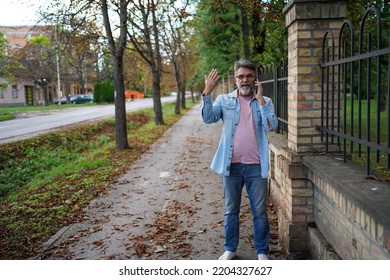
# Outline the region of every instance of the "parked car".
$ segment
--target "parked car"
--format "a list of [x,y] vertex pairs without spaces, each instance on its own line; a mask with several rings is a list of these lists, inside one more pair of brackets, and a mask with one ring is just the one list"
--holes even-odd
[[59,101],[57,98],[54,102],[54,104],[58,104],[60,100],[60,104],[67,104],[67,100],[66,96],[62,97]]
[[[70,103],[74,104],[91,103],[94,101],[93,94],[76,94],[78,95],[74,95],[70,96]],[[63,104],[67,104],[67,100],[66,96],[65,96],[60,99],[60,103]],[[54,101],[55,105],[59,103],[58,99]]]
[[93,96],[93,94],[82,94],[78,95],[75,95],[71,97],[71,103],[76,104],[88,103],[92,103],[94,101]]

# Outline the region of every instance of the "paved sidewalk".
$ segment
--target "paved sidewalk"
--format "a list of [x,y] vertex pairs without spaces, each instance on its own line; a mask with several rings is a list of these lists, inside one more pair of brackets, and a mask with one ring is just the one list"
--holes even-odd
[[[215,260],[223,253],[223,191],[220,177],[210,171],[209,167],[219,140],[221,124],[206,125],[202,122],[197,105],[171,128],[120,178],[116,184],[110,187],[106,195],[95,200],[85,209],[86,217],[85,221],[63,228],[45,244],[45,251],[36,258],[44,259],[173,259]],[[256,259],[252,236],[252,222],[245,192],[244,193],[241,218],[241,236],[238,251],[239,259]],[[270,259],[286,259],[278,246],[276,213],[270,207],[271,232]]]

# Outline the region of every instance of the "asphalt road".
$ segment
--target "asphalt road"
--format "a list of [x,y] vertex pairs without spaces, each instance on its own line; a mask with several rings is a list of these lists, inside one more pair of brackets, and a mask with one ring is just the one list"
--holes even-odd
[[[64,109],[43,111],[32,111],[23,113],[18,115],[17,118],[8,121],[0,122],[0,144],[14,141],[31,137],[40,133],[45,132],[65,126],[88,121],[98,119],[111,117],[115,115],[115,109],[114,105],[98,105],[96,106]],[[151,98],[145,98],[126,103],[126,111],[129,112],[134,111],[153,106],[153,102]],[[170,96],[168,97],[162,97],[161,99],[162,103],[175,101],[176,97],[174,96]]]

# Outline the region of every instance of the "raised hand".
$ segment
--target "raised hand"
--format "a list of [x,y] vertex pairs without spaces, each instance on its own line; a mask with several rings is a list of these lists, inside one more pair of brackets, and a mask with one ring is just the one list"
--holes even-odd
[[205,88],[203,92],[203,95],[206,96],[211,94],[219,80],[218,70],[216,69],[212,69],[210,73],[207,75],[205,75]]

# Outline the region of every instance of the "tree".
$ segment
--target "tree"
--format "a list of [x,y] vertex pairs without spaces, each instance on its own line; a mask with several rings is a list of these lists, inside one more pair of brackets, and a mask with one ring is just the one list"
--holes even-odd
[[[164,15],[166,4],[165,0],[132,0],[128,18],[129,27],[128,32],[128,36],[131,43],[129,47],[138,52],[144,60],[149,65],[152,78],[152,90],[153,104],[155,116],[154,120],[156,125],[160,125],[164,124],[161,100],[161,89],[162,59],[160,49],[160,37],[159,28],[161,19]],[[158,14],[160,12],[163,14]]]
[[[6,53],[7,47],[8,49],[8,44],[6,39],[3,33],[1,31],[0,34],[0,77],[9,78],[11,74],[9,70],[10,68],[10,59],[8,55]],[[4,85],[0,85],[0,90],[1,88]]]
[[115,98],[115,107],[116,127],[115,131],[116,141],[116,148],[119,150],[129,148],[127,136],[127,125],[126,116],[125,97],[123,57],[127,42],[127,10],[128,2],[124,0],[118,0],[119,3],[115,3],[119,13],[119,37],[115,41],[113,34],[109,17],[107,0],[101,0],[101,10],[109,48],[113,59],[114,68]]
[[16,71],[16,69],[20,69],[22,67],[17,59],[14,58],[10,49],[9,48],[8,42],[4,33],[0,32],[0,78],[2,81],[0,84],[0,90],[6,89],[7,85],[8,84],[12,83],[15,78],[14,74]]
[[[352,23],[354,31],[354,50],[351,51],[351,45],[349,42],[351,39],[350,31],[344,31],[343,36],[343,41],[349,46],[345,49],[349,56],[360,52],[364,53],[371,51],[376,51],[380,48],[387,48],[390,34],[390,2],[385,0],[366,0],[354,1],[348,0],[347,18]],[[361,63],[363,75],[372,72],[376,74],[371,76],[370,84],[365,78],[361,81],[358,88],[358,83],[355,83],[355,87],[354,91],[357,96],[362,99],[375,98],[377,93],[380,101],[379,111],[386,111],[388,97],[386,89],[390,86],[388,81],[389,69],[389,57],[386,55],[370,60],[370,66],[366,63]],[[378,19],[374,10],[377,10],[381,17],[381,29],[378,25]],[[363,25],[362,23],[363,15],[369,11]],[[355,71],[355,79],[358,79],[358,71]],[[380,88],[379,92],[376,90],[377,84]],[[369,37],[371,41],[369,48]],[[367,96],[366,92],[371,94]],[[381,40],[378,39],[380,35]],[[361,89],[359,92],[359,86]],[[360,43],[360,38],[362,39]]]
[[[113,70],[113,75],[115,87],[115,130],[116,148],[120,151],[129,147],[127,137],[127,127],[125,101],[124,79],[123,72],[123,56],[127,41],[127,10],[129,1],[125,0],[88,0],[70,1],[68,7],[61,0],[51,1],[52,8],[41,12],[42,18],[53,22],[58,23],[61,17],[63,25],[72,26],[68,23],[72,23],[76,17],[83,19],[80,23],[88,22],[90,24],[98,19],[102,20],[106,35],[105,40],[108,52],[112,60]],[[80,26],[77,24],[71,28],[73,31],[80,30]],[[110,15],[117,15],[118,17],[113,20]],[[116,37],[116,29],[119,35]]]
[[379,9],[380,9],[383,15],[382,17],[387,21],[387,28],[390,20],[389,18],[390,14],[390,2],[387,0],[347,0],[348,9],[347,10],[347,18],[352,22],[354,26],[359,26],[361,20],[366,10],[371,7],[375,6]]
[[194,21],[195,34],[194,37],[193,51],[199,56],[199,66],[196,74],[200,79],[204,79],[203,75],[209,72],[211,68],[217,68],[221,74],[232,71],[233,64],[241,55],[240,28],[238,24],[239,16],[239,11],[232,6],[231,4],[227,3],[223,7],[223,12],[222,12],[211,5],[211,2],[205,0],[201,0],[198,4]]
[[49,86],[54,77],[55,71],[54,69],[55,65],[55,53],[50,38],[44,35],[39,35],[41,36],[32,37],[23,48],[17,50],[12,53],[12,56],[19,62],[18,67],[13,67],[13,75],[17,77],[22,77],[25,79],[34,81],[35,84],[41,88],[43,92],[44,103],[47,107],[50,103],[49,92]]
[[[61,43],[60,50],[61,57],[63,57],[62,70],[62,76],[65,77],[65,84],[68,86],[71,80],[78,79],[81,88],[79,93],[84,93],[87,91],[86,84],[86,80],[91,80],[96,81],[98,74],[98,65],[100,47],[99,44],[99,40],[102,36],[101,32],[101,28],[97,27],[95,22],[88,22],[81,18],[74,18],[66,26],[62,25],[57,28],[60,30],[58,38]],[[75,28],[77,28],[77,32],[72,32]]]
[[163,29],[162,39],[163,41],[164,51],[172,65],[177,89],[177,97],[175,109],[175,114],[180,114],[180,108],[185,108],[185,89],[187,77],[186,57],[187,57],[185,46],[185,41],[188,36],[186,33],[186,29],[184,25],[187,18],[191,16],[186,11],[186,7],[190,4],[187,0],[182,7],[172,6],[172,16],[169,12],[167,16],[166,28]]
[[232,72],[233,68],[233,64],[238,58],[243,57],[256,61],[260,64],[266,65],[271,63],[278,64],[281,58],[287,57],[287,37],[282,10],[287,1],[280,0],[261,1],[243,0],[229,0],[225,1],[217,0],[213,0],[209,1],[201,0],[197,7],[195,26],[196,30],[195,43],[196,48],[195,51],[199,53],[200,59],[200,63],[199,72],[194,75],[199,79],[203,79],[203,75],[208,72],[211,68],[217,68],[222,74]]
[[146,64],[144,60],[140,57],[139,53],[133,50],[127,49],[124,56],[124,63],[125,67],[124,71],[125,79],[125,84],[129,90],[130,89],[139,91],[143,91],[147,95],[147,83],[146,79],[149,74],[149,65]]

